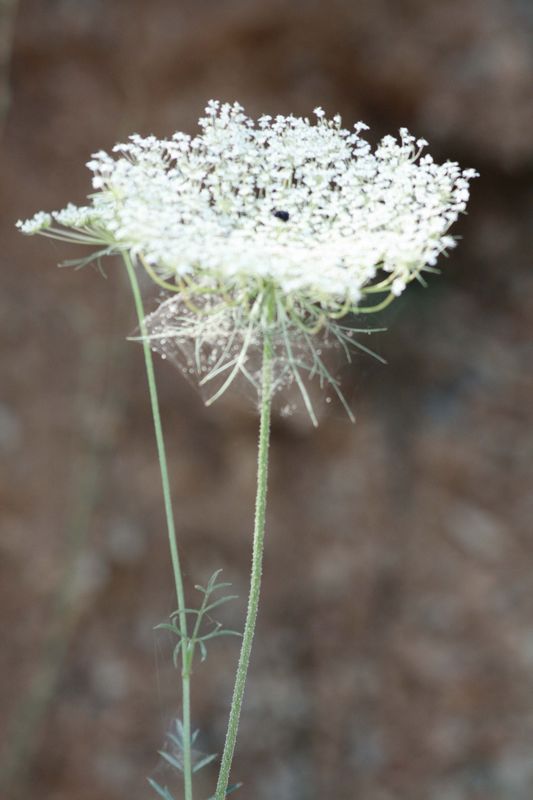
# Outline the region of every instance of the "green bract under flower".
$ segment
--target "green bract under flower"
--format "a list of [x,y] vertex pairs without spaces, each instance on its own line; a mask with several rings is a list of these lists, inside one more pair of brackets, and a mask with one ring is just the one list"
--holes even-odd
[[462,170],[454,161],[438,165],[423,151],[427,143],[402,129],[398,139],[386,135],[373,151],[361,135],[366,126],[359,122],[352,131],[342,128],[340,116],[328,120],[320,108],[315,109],[315,122],[292,116],[248,118],[240,105],[210,101],[196,137],[177,133],[167,140],[135,135],[113,148],[115,156],[99,151],[87,165],[93,173],[94,192],[87,207],[71,206],[50,214],[40,212],[31,220],[17,224],[24,233],[38,233],[94,246],[99,256],[121,252],[143,266],[159,285],[179,294],[181,330],[189,329],[194,339],[214,323],[212,309],[224,314],[230,329],[239,318],[240,332],[250,330],[246,347],[268,327],[282,340],[285,353],[293,330],[306,337],[349,312],[377,311],[403,292],[407,284],[435,266],[439,254],[455,245],[448,229],[466,207],[473,170]]

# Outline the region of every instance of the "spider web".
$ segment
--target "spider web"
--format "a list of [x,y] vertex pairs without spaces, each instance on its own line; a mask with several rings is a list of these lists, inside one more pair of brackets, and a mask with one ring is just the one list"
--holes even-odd
[[[192,297],[175,294],[163,301],[158,308],[145,318],[147,337],[152,349],[177,367],[191,384],[198,388],[206,405],[212,404],[236,381],[256,402],[261,394],[261,361],[263,330],[247,309],[212,294]],[[287,317],[270,331],[273,353],[273,394],[281,395],[280,407],[283,413],[290,414],[298,407],[295,398],[299,394],[313,423],[318,424],[317,417],[309,391],[309,381],[316,379],[320,388],[332,389],[352,421],[354,417],[341,389],[339,380],[326,365],[323,354],[329,351],[342,350],[347,362],[352,360],[354,347],[382,359],[354,338],[355,329],[331,320],[320,332],[312,333],[302,325],[298,326]],[[357,329],[357,333],[369,333],[374,331]]]

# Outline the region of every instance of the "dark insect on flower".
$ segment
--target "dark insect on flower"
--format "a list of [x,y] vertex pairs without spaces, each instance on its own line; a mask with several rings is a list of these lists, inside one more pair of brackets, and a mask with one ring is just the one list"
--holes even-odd
[[274,212],[273,210],[273,215],[284,222],[287,222],[289,219],[289,214],[287,211],[281,210],[275,210]]

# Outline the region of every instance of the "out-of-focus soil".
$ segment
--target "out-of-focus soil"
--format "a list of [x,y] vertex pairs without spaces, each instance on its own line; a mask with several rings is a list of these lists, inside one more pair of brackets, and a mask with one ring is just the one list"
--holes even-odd
[[[309,114],[315,105],[370,123],[374,138],[404,125],[432,142],[432,154],[480,169],[468,215],[455,230],[463,239],[427,289],[412,288],[382,321],[390,330],[372,338],[388,367],[361,356],[342,374],[358,423],[325,406],[318,431],[300,413],[274,419],[263,603],[234,769],[243,800],[531,800],[533,782],[533,563],[531,470],[533,438],[531,215],[533,210],[533,7],[523,0],[340,0],[301,2],[127,0],[21,0],[0,81],[10,92],[1,153],[0,438],[0,616],[2,627],[0,686],[3,786],[5,800],[119,800],[149,797],[146,775],[172,784],[157,753],[171,719],[179,714],[178,677],[170,662],[170,641],[152,630],[174,607],[157,465],[140,348],[124,338],[136,328],[121,266],[108,263],[106,281],[95,271],[57,270],[55,264],[71,255],[67,247],[21,237],[12,227],[17,218],[82,200],[89,189],[87,156],[135,131],[165,135],[177,129],[192,130],[208,98],[239,99],[250,112]],[[179,373],[161,361],[157,367],[179,533],[191,603],[195,584],[220,567],[241,599],[225,609],[225,623],[243,625],[255,478],[256,414],[235,390],[209,410]],[[231,640],[216,641],[194,676],[194,718],[202,751],[221,751],[238,646]],[[207,767],[199,776],[198,798],[211,794],[216,768]]]

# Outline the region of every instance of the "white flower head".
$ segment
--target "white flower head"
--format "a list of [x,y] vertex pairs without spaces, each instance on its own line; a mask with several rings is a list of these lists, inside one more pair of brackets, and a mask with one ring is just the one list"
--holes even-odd
[[[182,325],[169,325],[167,309],[162,314],[176,341],[191,336],[209,343],[213,335],[213,315],[224,313],[227,331],[237,325],[242,355],[268,331],[277,339],[296,378],[300,359],[290,355],[292,345],[297,352],[318,329],[341,330],[335,320],[350,312],[363,313],[384,307],[425,271],[432,268],[440,254],[456,244],[448,230],[467,205],[469,180],[477,174],[472,170],[462,171],[455,161],[437,165],[429,155],[421,155],[427,143],[402,128],[398,139],[386,135],[373,151],[361,134],[367,127],[359,122],[352,131],[342,128],[339,115],[329,120],[320,106],[314,109],[315,121],[290,115],[250,119],[239,104],[223,104],[210,100],[197,137],[178,133],[166,140],[135,135],[113,148],[114,156],[98,151],[89,162],[95,191],[88,206],[41,214],[18,226],[26,233],[38,232],[100,246],[99,254],[126,252],[158,282],[178,295],[171,302]],[[246,372],[246,354],[237,371]],[[312,369],[313,357],[300,368]]]
[[42,232],[52,225],[52,216],[48,213],[41,211],[35,214],[33,218],[24,221],[22,220],[17,221],[16,226],[21,232],[30,235]]

